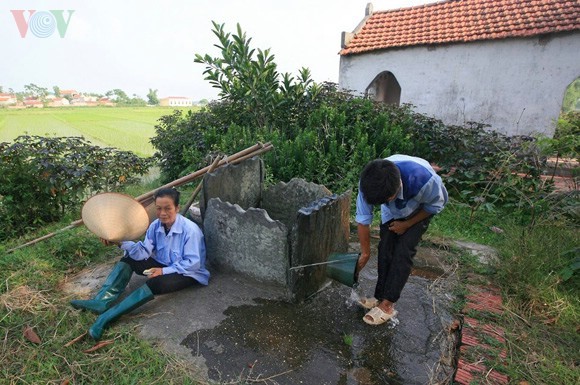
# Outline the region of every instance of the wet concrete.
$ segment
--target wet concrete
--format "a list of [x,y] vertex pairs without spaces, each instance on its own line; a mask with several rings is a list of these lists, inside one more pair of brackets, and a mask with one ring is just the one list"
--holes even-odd
[[[277,287],[238,274],[214,272],[209,287],[192,288],[158,297],[119,322],[139,322],[141,335],[196,368],[199,380],[211,383],[226,383],[240,384],[258,381],[264,384],[294,385],[299,384],[327,385],[414,384],[444,383],[450,379],[453,371],[454,335],[447,332],[453,318],[449,311],[452,298],[449,294],[453,279],[447,275],[439,250],[421,248],[416,258],[416,268],[409,280],[396,307],[399,313],[394,322],[378,326],[369,326],[362,321],[365,311],[354,304],[356,293],[350,288],[330,280],[326,287],[303,303],[293,304],[284,301],[284,292]],[[361,273],[358,293],[369,295],[374,291],[376,259],[372,259]],[[133,277],[128,292],[144,283],[144,277]],[[69,282],[69,286],[74,288],[77,281],[86,290],[82,274]],[[114,327],[107,333],[114,333]]]
[[[190,334],[182,343],[196,355],[203,356],[209,369],[208,374],[211,380],[228,382],[241,378],[271,378],[273,384],[330,384],[335,385],[358,384],[428,384],[447,350],[447,335],[443,332],[447,317],[440,315],[442,309],[433,308],[432,296],[427,292],[431,281],[414,275],[409,281],[397,307],[399,314],[396,320],[380,326],[369,326],[362,321],[365,311],[353,303],[353,290],[334,282],[320,293],[302,304],[293,304],[272,300],[258,300],[255,305],[246,305],[230,308],[224,313],[227,318],[216,327]],[[369,282],[363,278],[361,284],[367,287]]]

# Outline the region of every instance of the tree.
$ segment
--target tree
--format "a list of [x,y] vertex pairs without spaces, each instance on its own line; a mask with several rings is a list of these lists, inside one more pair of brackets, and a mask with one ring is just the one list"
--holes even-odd
[[154,89],[149,88],[149,93],[147,94],[148,104],[151,105],[157,105],[159,104],[159,100],[157,94],[158,90],[157,89],[153,90]]
[[3,86],[0,85],[0,93],[3,93]]
[[306,68],[301,69],[299,77],[295,79],[288,73],[280,74],[274,61],[275,57],[270,53],[270,49],[253,49],[250,44],[252,39],[247,37],[238,23],[236,34],[225,33],[224,24],[218,24],[212,21],[214,27],[212,31],[219,41],[215,46],[221,50],[221,57],[212,57],[207,54],[203,56],[196,54],[193,62],[205,64],[206,68],[204,74],[212,86],[220,90],[219,95],[223,101],[230,103],[234,114],[246,120],[250,125],[265,126],[270,127],[273,123],[271,119],[276,109],[283,103],[296,104],[305,97],[314,95],[320,90],[310,77],[310,71]]
[[44,99],[48,94],[48,89],[43,87],[38,86],[35,84],[31,83],[24,86],[25,92],[30,96],[37,98]]
[[53,86],[54,95],[57,97],[60,97],[61,96],[60,92],[60,88],[57,86]]
[[130,100],[126,93],[123,90],[119,89],[115,89],[108,91],[105,95],[113,99],[119,104],[129,104],[129,100]]

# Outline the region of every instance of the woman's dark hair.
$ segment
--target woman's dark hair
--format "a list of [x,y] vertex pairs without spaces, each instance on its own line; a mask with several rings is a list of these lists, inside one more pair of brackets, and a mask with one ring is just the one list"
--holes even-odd
[[396,194],[399,190],[401,181],[400,176],[400,172],[397,166],[391,161],[384,159],[379,159],[371,161],[367,164],[361,173],[360,180],[360,188],[366,200],[369,204],[376,205],[387,203],[389,198]]
[[179,206],[180,192],[173,188],[163,188],[155,192],[154,199],[155,200],[161,197],[168,197],[172,198],[173,202],[174,202],[175,206]]

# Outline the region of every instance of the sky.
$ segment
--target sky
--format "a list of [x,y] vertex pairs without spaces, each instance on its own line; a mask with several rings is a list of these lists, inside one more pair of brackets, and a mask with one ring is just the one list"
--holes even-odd
[[[1,0],[0,5],[0,84],[6,93],[11,87],[15,91],[24,91],[24,85],[33,83],[52,91],[53,87],[103,94],[110,90],[120,88],[128,94],[145,98],[150,88],[157,90],[158,97],[185,96],[197,100],[218,98],[218,91],[203,78],[204,64],[194,63],[195,54],[219,56],[219,50],[213,45],[218,42],[212,32],[212,20],[224,25],[227,32],[235,32],[238,22],[251,40],[253,48],[272,49],[279,72],[297,74],[301,67],[309,68],[316,82],[338,82],[340,41],[342,31],[351,32],[363,18],[368,0],[154,0],[147,1],[129,0]],[[433,0],[382,0],[372,2],[375,11],[412,6],[437,1]]]

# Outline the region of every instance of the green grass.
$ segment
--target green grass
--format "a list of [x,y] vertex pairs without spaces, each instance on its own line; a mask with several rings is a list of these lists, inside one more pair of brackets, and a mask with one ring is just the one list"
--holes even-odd
[[[106,331],[103,339],[114,339],[114,343],[93,353],[83,353],[94,344],[88,338],[68,347],[63,346],[87,330],[94,320],[94,315],[74,310],[68,305],[69,297],[60,289],[62,282],[82,269],[118,256],[115,249],[106,248],[83,227],[64,232],[48,240],[6,255],[3,250],[65,226],[78,217],[78,212],[66,220],[27,235],[26,239],[15,239],[0,247],[0,326],[3,342],[0,346],[0,377],[11,383],[36,383],[59,384],[67,378],[73,383],[94,384],[109,383],[110,378],[118,379],[118,383],[143,383],[194,384],[194,376],[184,363],[156,348],[155,344],[138,337],[133,322],[120,322]],[[513,384],[525,381],[531,384],[580,383],[580,374],[577,365],[580,337],[577,331],[580,309],[578,272],[564,281],[559,272],[571,261],[568,252],[580,243],[580,232],[572,223],[544,220],[531,227],[523,227],[510,215],[478,212],[471,222],[469,208],[452,202],[432,222],[426,238],[439,237],[445,240],[461,239],[494,246],[499,252],[500,262],[492,268],[482,268],[474,256],[467,253],[456,252],[457,273],[461,279],[456,294],[465,293],[465,284],[473,282],[474,273],[484,281],[490,281],[501,289],[504,308],[504,314],[487,318],[505,330],[507,356],[505,360],[495,354],[485,358],[487,365],[509,375]],[[27,325],[33,327],[43,341],[39,346],[24,339],[22,332]],[[133,186],[127,192],[135,196],[158,186],[157,181],[147,185]],[[185,201],[193,185],[181,189]],[[345,345],[351,344],[349,336],[343,335]],[[492,226],[503,229],[501,233],[491,231]],[[462,309],[460,297],[456,310]]]
[[[460,239],[493,246],[498,252],[500,261],[494,266],[484,267],[471,256],[460,253],[454,254],[455,261],[459,266],[460,286],[457,291],[464,291],[464,285],[478,283],[474,281],[490,282],[499,287],[502,293],[504,312],[501,316],[493,316],[493,323],[505,331],[507,354],[506,360],[494,356],[488,357],[487,366],[495,368],[508,375],[513,383],[525,381],[531,384],[571,384],[580,382],[580,372],[577,367],[580,348],[580,336],[577,331],[580,320],[580,277],[577,270],[569,279],[563,279],[562,270],[573,262],[574,255],[569,252],[580,245],[580,232],[574,223],[563,220],[547,220],[539,218],[534,225],[520,226],[521,219],[514,215],[478,212],[473,222],[469,221],[470,209],[464,206],[451,204],[433,220],[426,238]],[[474,318],[483,317],[480,311],[468,314]],[[500,228],[503,232],[490,231],[492,226]],[[460,297],[457,310],[463,308]]]
[[[85,338],[69,346],[67,344],[85,332],[95,319],[95,314],[72,309],[69,304],[70,295],[61,290],[62,283],[84,268],[119,257],[118,249],[104,246],[83,226],[61,232],[49,239],[6,255],[4,250],[40,236],[63,228],[77,217],[72,217],[27,235],[25,239],[14,239],[0,247],[0,329],[3,341],[0,345],[0,384],[62,384],[67,380],[72,384],[193,384],[197,384],[191,366],[157,348],[155,343],[141,339],[135,331],[135,322],[118,323],[104,333],[103,340],[114,340],[111,344],[93,352],[84,352],[96,343],[89,338]],[[31,326],[41,340],[40,344],[32,343],[23,336],[23,329]]]
[[124,107],[120,108],[102,107],[70,107],[66,108],[20,109],[0,109],[0,142],[10,142],[20,135],[26,134],[44,136],[82,136],[97,146],[109,146],[133,152],[141,156],[150,156],[154,153],[154,149],[149,141],[155,134],[154,127],[161,116],[171,114],[175,108],[163,107]]

